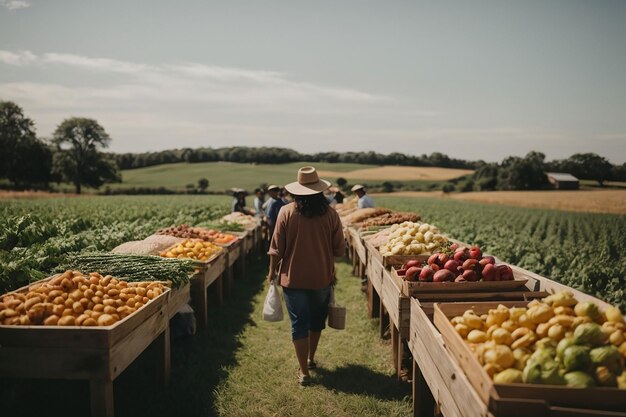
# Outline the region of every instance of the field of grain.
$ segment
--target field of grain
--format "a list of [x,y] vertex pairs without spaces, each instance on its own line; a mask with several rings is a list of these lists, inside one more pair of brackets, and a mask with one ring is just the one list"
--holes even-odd
[[456,178],[473,173],[473,170],[432,167],[385,166],[384,166],[378,167],[357,169],[347,172],[341,172],[321,170],[319,175],[330,177],[342,176],[349,180],[355,179],[366,180],[412,181],[416,180],[429,181],[444,181]]
[[282,164],[258,164],[223,162],[207,162],[203,163],[175,163],[122,171],[122,184],[112,184],[110,188],[151,187],[163,187],[180,190],[185,189],[188,184],[195,185],[201,177],[209,180],[209,191],[219,192],[236,187],[252,190],[262,184],[272,184],[283,185],[295,181],[298,168],[308,165],[313,165],[319,170],[320,176],[334,183],[340,177],[347,179],[350,184],[361,183],[373,185],[380,184],[386,181],[401,181],[405,184],[426,186],[470,173],[472,171],[441,168],[396,167],[341,163],[320,163],[302,162]]

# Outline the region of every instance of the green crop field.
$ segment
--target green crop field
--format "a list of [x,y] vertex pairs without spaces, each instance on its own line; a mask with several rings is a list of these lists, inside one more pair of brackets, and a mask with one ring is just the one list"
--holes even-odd
[[[626,241],[623,234],[626,229],[626,216],[580,213],[498,206],[438,199],[407,197],[377,197],[377,204],[399,210],[418,211],[425,221],[435,224],[451,236],[463,241],[477,244],[502,259],[546,276],[626,308]],[[37,200],[0,200],[0,290],[14,288],[31,279],[41,278],[60,262],[66,253],[86,249],[109,250],[122,242],[144,238],[159,228],[180,223],[193,224],[216,217],[226,212],[230,201],[228,197],[212,196],[163,196],[157,197],[91,197]]]
[[416,211],[421,214],[423,220],[436,225],[452,237],[471,244],[475,244],[506,261],[555,280],[604,300],[620,305],[626,311],[626,216],[618,215],[581,213],[489,205],[475,203],[425,198],[386,197],[375,200],[378,205],[398,210]]
[[[376,167],[372,165],[367,165],[343,163],[314,163],[304,162],[281,164],[253,164],[226,162],[208,162],[204,163],[175,163],[122,171],[122,183],[112,184],[110,188],[153,187],[163,187],[180,190],[185,189],[187,184],[196,185],[200,178],[206,178],[210,181],[209,191],[219,192],[236,187],[244,188],[250,191],[264,183],[282,185],[295,181],[298,168],[307,165],[314,165],[318,170],[325,171],[346,172]],[[408,185],[420,185],[427,188],[430,184],[440,184],[442,181],[416,181],[402,181]],[[385,179],[374,180],[352,179],[348,182],[354,184],[358,182],[370,184],[381,184]],[[329,181],[335,182],[337,178],[332,176]]]

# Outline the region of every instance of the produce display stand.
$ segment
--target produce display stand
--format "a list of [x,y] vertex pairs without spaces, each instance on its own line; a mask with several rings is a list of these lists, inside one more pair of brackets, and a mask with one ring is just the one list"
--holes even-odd
[[[382,257],[379,251],[371,245],[367,239],[364,239],[364,244],[368,254],[367,259],[367,267],[366,267],[368,283],[368,305],[369,317],[372,318],[381,317],[382,303],[382,288],[383,272],[384,268],[382,262]],[[384,330],[381,325],[381,335]]]
[[353,274],[359,277],[364,277],[366,273],[367,257],[367,251],[363,243],[363,240],[359,233],[357,229],[353,227],[348,227],[348,233],[350,236],[350,241],[352,246],[353,268]]
[[171,289],[169,298],[168,303],[168,318],[171,319],[184,305],[188,304],[191,297],[191,281],[180,287]]
[[[535,291],[535,279],[529,276],[522,270],[513,270],[515,281],[487,282],[446,283],[426,283],[420,287],[411,287],[411,285],[420,283],[409,283],[397,275],[394,267],[383,270],[382,295],[383,305],[389,317],[392,342],[394,368],[400,378],[405,351],[404,346],[410,338],[410,327],[411,315],[410,298],[417,298],[429,317],[433,316],[433,306],[435,302],[450,301],[480,300],[485,301],[506,300],[530,300],[536,298],[542,298],[549,295],[545,292]],[[471,291],[462,291],[458,288],[471,288]]]
[[[17,378],[89,380],[90,387],[91,417],[101,416],[110,417],[114,416],[113,399],[113,381],[150,345],[154,343],[158,349],[158,363],[154,365],[161,383],[167,384],[170,376],[170,342],[168,321],[168,302],[172,290],[166,289],[162,294],[152,300],[136,312],[111,326],[93,327],[51,326],[8,326],[0,325],[0,377]],[[26,291],[27,286],[16,291]]]
[[[234,284],[235,273],[235,266],[239,259],[243,257],[242,254],[243,248],[242,239],[239,239],[236,243],[228,247],[226,250],[225,277],[226,278],[223,283],[224,289],[224,295],[227,296],[230,292]],[[240,263],[237,265],[241,265]]]
[[190,292],[192,303],[192,307],[195,313],[198,328],[202,329],[206,327],[208,320],[208,314],[209,302],[208,291],[210,287],[215,289],[216,301],[219,306],[223,301],[223,277],[226,269],[228,249],[224,247],[224,250],[210,261],[205,264],[191,279],[191,287]]
[[[490,309],[497,308],[498,302],[483,302],[481,303],[444,303],[435,305],[434,323],[439,331],[448,350],[461,366],[482,401],[493,409],[503,408],[501,404],[505,399],[507,404],[511,402],[518,402],[518,399],[532,400],[524,407],[527,413],[547,409],[551,406],[557,406],[573,408],[590,409],[598,412],[601,410],[624,411],[626,416],[626,391],[617,388],[599,387],[578,389],[560,386],[525,384],[495,384],[475,358],[468,345],[453,328],[449,320],[453,317],[461,315],[468,309],[472,309],[478,314],[486,314]],[[503,303],[506,307],[525,307],[525,302],[508,303]]]
[[[461,365],[467,365],[468,361],[464,360],[460,361],[453,353],[449,343],[433,322],[435,304],[422,302],[416,298],[410,298],[410,328],[408,345],[413,358],[412,392],[414,416],[432,415],[433,408],[438,408],[445,416],[476,416],[521,417],[531,416],[548,417],[566,417],[601,416],[626,417],[625,407],[618,411],[601,411],[584,408],[576,408],[577,400],[573,401],[566,396],[559,395],[559,400],[569,405],[551,405],[543,400],[532,398],[533,393],[527,390],[528,386],[511,394],[509,387],[501,386],[499,395],[495,390],[476,390],[475,385],[483,381],[480,377],[476,380],[474,374],[466,373]],[[572,292],[579,301],[593,301],[602,309],[607,308],[609,304],[571,288],[510,264],[515,273],[520,273],[529,278],[527,286],[537,290],[544,294],[554,293],[566,290]],[[618,400],[610,400],[603,403],[605,405]],[[513,390],[519,388],[519,384],[514,384]],[[471,305],[485,304],[477,301]],[[459,305],[463,303],[451,303],[447,305]],[[500,302],[489,304],[497,306]],[[574,391],[577,395],[583,391]],[[511,302],[501,302],[506,305]]]

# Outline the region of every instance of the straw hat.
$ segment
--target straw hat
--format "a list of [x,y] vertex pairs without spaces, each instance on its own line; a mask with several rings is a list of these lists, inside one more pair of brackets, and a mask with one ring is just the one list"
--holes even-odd
[[279,189],[281,188],[276,185],[270,185],[269,187],[268,185],[267,191],[276,190],[281,190]]
[[352,193],[353,192],[357,192],[356,191],[364,189],[364,186],[359,184],[355,185],[351,188]]
[[300,196],[317,194],[324,191],[330,187],[330,182],[320,179],[315,168],[311,166],[301,167],[298,171],[297,180],[298,181],[285,185],[285,189],[291,194]]

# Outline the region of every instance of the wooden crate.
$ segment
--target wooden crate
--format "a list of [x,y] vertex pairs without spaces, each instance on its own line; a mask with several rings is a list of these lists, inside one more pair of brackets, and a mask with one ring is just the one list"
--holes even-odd
[[480,397],[485,404],[490,404],[493,398],[497,401],[503,399],[519,399],[541,401],[545,402],[544,409],[552,406],[599,410],[626,411],[626,391],[615,388],[595,388],[577,389],[560,386],[525,384],[495,384],[484,370],[471,351],[468,345],[454,329],[449,320],[453,317],[461,315],[468,309],[473,309],[478,315],[487,313],[489,309],[497,308],[498,304],[503,304],[508,307],[519,306],[526,306],[526,302],[507,302],[501,303],[486,302],[482,303],[450,303],[436,304],[434,308],[434,323],[439,330],[447,347],[460,364]]
[[190,296],[191,282],[189,282],[184,285],[180,287],[171,290],[170,295],[168,302],[168,318],[171,319],[184,305],[188,304],[190,300]]
[[[384,269],[382,263],[382,257],[380,254],[369,242],[365,241],[365,245],[367,252],[367,275],[379,297],[383,296],[382,295],[383,269]],[[378,252],[378,256],[374,255]]]
[[353,228],[349,228],[349,231],[352,236],[352,240],[354,248],[362,266],[367,264],[367,251],[364,245],[363,240],[360,235],[357,229]]
[[409,335],[410,306],[409,297],[403,296],[401,292],[401,288],[397,285],[397,281],[392,279],[390,271],[384,268],[383,272],[382,295],[383,304],[389,315],[390,320],[399,332],[400,337],[403,339],[408,339]]
[[[73,379],[90,380],[91,416],[113,416],[113,380],[118,376],[154,341],[159,349],[159,363],[155,367],[164,383],[169,380],[170,362],[168,302],[172,290],[168,289],[160,295],[146,304],[142,308],[111,326],[91,327],[65,326],[8,326],[0,325],[0,377],[46,379]],[[24,287],[16,291],[26,291],[29,287]]]
[[417,260],[422,262],[427,261],[431,254],[427,254],[413,255],[382,255],[383,259],[383,265],[387,268],[398,265],[402,265],[411,260]]
[[224,251],[208,265],[191,278],[191,291],[192,307],[196,317],[198,329],[205,328],[208,321],[208,312],[209,304],[208,291],[209,287],[214,286],[216,290],[217,300],[218,304],[221,304],[223,300],[223,276],[226,269],[228,256],[226,251]]
[[[487,405],[483,402],[474,389],[463,371],[445,347],[443,338],[433,324],[419,301],[413,298],[410,302],[410,336],[408,345],[416,366],[424,377],[425,382],[428,386],[437,405],[445,416],[488,416]],[[413,379],[412,384],[418,384],[419,380]],[[423,391],[414,387],[413,392]]]

